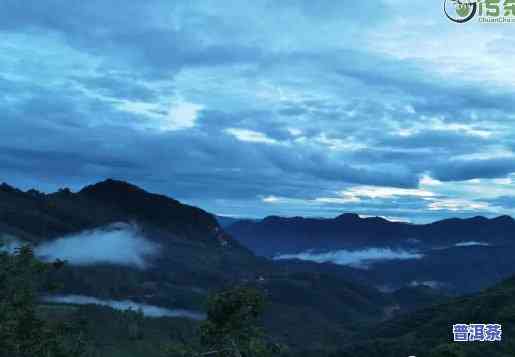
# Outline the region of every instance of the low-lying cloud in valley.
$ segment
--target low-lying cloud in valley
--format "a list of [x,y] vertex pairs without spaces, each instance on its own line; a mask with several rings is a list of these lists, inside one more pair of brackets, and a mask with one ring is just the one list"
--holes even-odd
[[149,259],[155,256],[159,253],[159,246],[155,243],[151,242],[144,238],[136,224],[116,223],[103,228],[87,231],[57,239],[53,241],[43,243],[35,247],[35,252],[36,256],[45,261],[53,261],[57,259],[65,260],[71,265],[80,266],[105,263],[126,266],[136,267],[143,270],[149,266]]
[[490,243],[478,241],[460,241],[462,242],[455,243],[452,245],[437,246],[430,248],[433,250],[444,250],[456,248],[478,247],[490,247],[493,245]]
[[462,247],[479,246],[490,246],[490,244],[485,242],[472,241],[469,241],[465,242],[460,242],[455,244],[456,247]]
[[96,305],[105,306],[121,311],[130,309],[136,311],[141,310],[146,317],[182,317],[197,320],[201,320],[205,319],[205,315],[203,313],[195,311],[180,309],[169,309],[141,303],[137,303],[129,300],[104,300],[93,297],[80,295],[58,295],[54,296],[49,296],[43,297],[43,301],[48,302],[64,304],[87,305]]
[[287,254],[277,255],[273,260],[297,259],[309,261],[313,261],[319,263],[331,263],[365,269],[370,265],[376,262],[388,260],[400,260],[419,259],[423,257],[423,255],[419,253],[403,250],[395,250],[388,248],[366,248],[368,249],[356,250],[339,250],[321,253],[311,251],[295,254]]
[[18,248],[22,247],[22,242],[14,237],[10,235],[0,235],[0,253],[2,252],[6,252],[10,254],[14,254]]
[[413,280],[415,281],[411,281],[408,285],[411,287],[418,287],[422,286],[429,287],[433,289],[440,289],[444,287],[449,285],[448,283],[440,282],[441,281],[429,280],[423,281]]

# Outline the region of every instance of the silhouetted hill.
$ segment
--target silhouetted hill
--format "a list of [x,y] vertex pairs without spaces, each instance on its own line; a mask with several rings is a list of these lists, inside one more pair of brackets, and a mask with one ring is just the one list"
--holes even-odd
[[343,214],[332,219],[306,218],[299,217],[287,218],[271,216],[259,221],[252,221],[246,220],[237,222],[227,228],[234,237],[260,255],[271,256],[280,253],[297,253],[312,249],[322,249],[327,250],[357,248],[366,246],[381,247],[395,247],[404,246],[410,242],[416,242],[422,247],[448,246],[462,242],[478,241],[493,244],[512,244],[515,231],[515,220],[508,216],[502,216],[492,219],[481,217],[475,217],[468,219],[453,218],[432,223],[419,225],[400,222],[392,222],[379,217],[360,218],[357,214]]
[[149,193],[140,188],[125,182],[108,179],[108,180],[86,187],[80,191],[78,195],[94,201],[106,207],[112,208],[124,216],[125,220],[135,220],[147,223],[173,233],[182,238],[189,239],[198,239],[205,240],[211,238],[220,227],[214,216],[198,208],[183,204],[167,196]]
[[[218,224],[212,215],[198,208],[186,205],[165,196],[149,193],[137,187],[124,182],[108,180],[85,188],[77,193],[62,189],[55,193],[45,194],[32,190],[25,192],[4,184],[0,188],[0,238],[32,243],[37,246],[53,243],[44,251],[46,255],[62,254],[72,262],[60,274],[59,279],[65,283],[65,293],[119,299],[134,298],[157,304],[174,306],[181,305],[185,308],[200,308],[200,294],[193,291],[205,291],[248,276],[260,262],[251,252],[232,239]],[[55,239],[64,238],[70,238],[61,244]],[[141,288],[146,285],[153,289]]]
[[240,218],[236,218],[227,216],[223,216],[217,215],[216,218],[219,224],[224,228],[226,228],[244,219]]
[[10,233],[33,242],[57,237],[118,222],[132,222],[158,229],[177,238],[217,245],[223,242],[230,242],[234,246],[244,249],[220,228],[214,216],[198,208],[183,204],[166,196],[153,194],[128,183],[110,179],[87,187],[75,194],[68,189],[62,189],[57,192],[45,195],[35,190],[24,192],[5,184],[0,187],[0,228],[5,233]]
[[[388,321],[369,331],[366,336],[361,336],[363,342],[355,344],[348,348],[343,352],[332,355],[341,357],[354,356],[380,357],[417,356],[442,357],[481,357],[485,356],[502,357],[515,355],[515,346],[511,337],[515,331],[515,276],[493,287],[475,295],[454,299],[444,304],[437,305]],[[502,324],[503,338],[502,342],[486,342],[454,343],[452,329],[454,324],[460,323],[471,324]]]
[[[389,290],[420,284],[426,284],[451,294],[473,293],[488,287],[515,274],[515,261],[513,257],[515,253],[515,220],[508,216],[502,216],[490,219],[478,216],[467,219],[452,218],[428,224],[413,224],[389,221],[379,217],[360,218],[357,214],[346,213],[331,219],[293,217],[289,218],[271,216],[259,221],[240,221],[226,228],[234,237],[260,255],[285,259],[298,259],[367,268],[361,275],[368,283]],[[475,273],[474,278],[470,278],[470,269],[473,265]]]

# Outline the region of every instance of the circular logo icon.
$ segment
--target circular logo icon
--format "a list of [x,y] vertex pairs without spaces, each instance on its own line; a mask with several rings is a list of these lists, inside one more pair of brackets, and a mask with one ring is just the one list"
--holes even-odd
[[454,22],[459,23],[464,23],[471,20],[476,14],[477,10],[477,2],[468,0],[444,0],[444,12],[447,18]]

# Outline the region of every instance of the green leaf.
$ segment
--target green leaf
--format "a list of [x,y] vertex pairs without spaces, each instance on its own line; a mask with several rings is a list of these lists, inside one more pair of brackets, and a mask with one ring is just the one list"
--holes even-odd
[[471,10],[471,6],[468,4],[458,4],[456,7],[456,13],[461,17],[465,17],[469,15]]

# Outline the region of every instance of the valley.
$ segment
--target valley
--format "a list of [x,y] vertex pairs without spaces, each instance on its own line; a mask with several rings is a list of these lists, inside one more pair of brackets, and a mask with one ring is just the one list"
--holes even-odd
[[[205,319],[205,302],[210,294],[232,286],[252,286],[264,292],[267,303],[262,322],[273,340],[288,345],[293,354],[346,350],[350,341],[361,340],[371,331],[381,331],[385,323],[402,324],[419,311],[450,301],[456,296],[488,287],[515,273],[515,266],[511,261],[507,236],[500,234],[487,241],[489,232],[498,228],[493,223],[479,236],[458,236],[448,242],[455,246],[435,248],[443,241],[436,239],[422,240],[432,234],[405,232],[396,241],[394,233],[417,228],[384,221],[372,221],[348,215],[331,220],[314,222],[320,226],[336,223],[327,237],[336,253],[318,261],[325,241],[300,239],[303,243],[297,248],[294,232],[285,234],[283,249],[290,249],[291,255],[288,259],[273,259],[273,250],[267,258],[254,254],[248,240],[262,235],[261,246],[267,247],[266,241],[278,241],[285,230],[283,225],[276,226],[278,234],[259,228],[263,223],[268,230],[269,219],[250,222],[236,221],[224,229],[211,214],[160,195],[155,195],[124,182],[109,180],[87,187],[76,193],[66,190],[51,194],[21,191],[6,185],[0,187],[0,204],[1,231],[4,242],[13,251],[16,245],[31,244],[37,257],[45,261],[62,261],[64,266],[46,278],[62,286],[58,293],[41,298],[47,314],[75,305],[68,316],[93,316],[90,325],[99,346],[119,343],[102,341],[96,325],[129,309],[142,311],[145,334],[152,341],[156,324],[170,330],[171,336],[160,330],[159,342],[150,343],[161,346],[173,341],[173,336]],[[369,242],[375,247],[392,247],[392,252],[411,249],[407,237],[416,238],[421,254],[415,258],[371,259],[367,254],[349,259],[343,265],[332,259],[355,249],[366,252]],[[301,225],[297,229],[322,238],[326,228],[314,231]],[[478,279],[468,279],[465,261],[474,266]],[[485,241],[488,245],[456,245],[464,239]],[[242,236],[242,225],[257,226],[249,235]],[[108,348],[98,347],[98,354],[109,356]],[[451,233],[461,229],[445,222]],[[466,221],[455,221],[460,226],[476,223]],[[380,232],[390,237],[379,243]],[[355,240],[345,239],[354,234],[362,239]],[[511,224],[508,219],[491,220]],[[149,356],[160,351],[150,348]],[[298,253],[309,248],[310,254]],[[362,233],[361,225],[369,230]],[[363,260],[361,265],[350,264]]]

